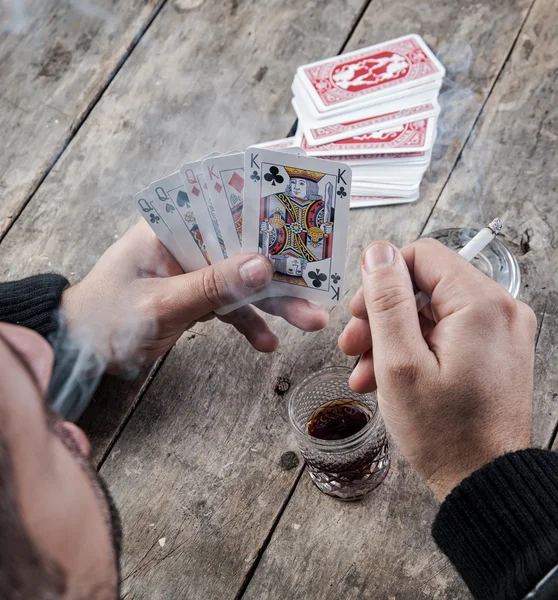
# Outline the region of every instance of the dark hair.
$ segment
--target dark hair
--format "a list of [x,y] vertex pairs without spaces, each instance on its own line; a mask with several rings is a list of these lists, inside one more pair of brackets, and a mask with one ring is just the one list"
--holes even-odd
[[[41,554],[29,535],[18,507],[13,466],[8,444],[0,433],[0,600],[60,600],[67,589],[67,575],[59,564]],[[115,566],[118,577],[115,599],[120,597],[119,591],[121,582],[119,565],[122,541],[122,531],[118,511],[105,483],[88,459],[82,456],[75,442],[65,429],[60,427],[61,419],[45,401],[43,405],[47,429],[61,441],[75,458],[96,490],[96,495],[105,500],[109,518],[107,525],[110,530],[115,559]],[[108,590],[112,593],[114,588],[110,583],[98,582],[81,591],[82,600],[104,599]],[[34,372],[21,354],[0,333],[0,338],[25,369],[37,388],[38,394],[42,393]]]
[[7,443],[0,433],[0,600],[57,600],[63,597],[66,587],[66,581],[61,567],[53,561],[46,560],[41,555],[28,534],[17,504],[12,463]]

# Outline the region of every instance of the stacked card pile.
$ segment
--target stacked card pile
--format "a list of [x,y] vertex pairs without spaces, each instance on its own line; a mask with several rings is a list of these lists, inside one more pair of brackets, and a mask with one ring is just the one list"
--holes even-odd
[[247,300],[241,300],[217,312],[225,314],[249,302],[255,302],[269,297],[292,296],[329,304],[337,304],[342,300],[351,184],[351,168],[341,162],[309,157],[299,148],[276,150],[253,146],[245,152],[235,151],[222,155],[215,153],[197,161],[186,163],[176,172],[152,183],[133,198],[140,213],[185,272],[191,272],[243,252],[256,252],[270,258],[274,269],[273,280],[263,291]]
[[414,201],[418,198],[421,179],[429,164],[436,131],[436,120],[440,109],[437,100],[445,70],[420,36],[412,34],[391,41],[298,67],[292,87],[294,96],[292,102],[299,119],[298,139],[292,141],[303,148],[308,155],[343,161],[350,165],[353,171],[353,182],[351,206],[364,206]]

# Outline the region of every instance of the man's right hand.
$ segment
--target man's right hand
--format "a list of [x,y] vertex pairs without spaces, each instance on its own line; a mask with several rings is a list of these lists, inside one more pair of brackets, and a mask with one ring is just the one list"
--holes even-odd
[[[535,336],[537,324],[533,311],[455,253],[434,240],[424,239],[411,244],[401,251],[387,242],[376,242],[368,246],[362,257],[362,286],[351,303],[353,317],[339,338],[340,349],[347,354],[362,357],[350,380],[351,387],[358,392],[378,390],[379,405],[387,426],[404,454],[441,500],[464,478],[483,465],[506,452],[528,447],[530,443]],[[414,295],[417,288],[431,296],[431,307],[418,315]]]

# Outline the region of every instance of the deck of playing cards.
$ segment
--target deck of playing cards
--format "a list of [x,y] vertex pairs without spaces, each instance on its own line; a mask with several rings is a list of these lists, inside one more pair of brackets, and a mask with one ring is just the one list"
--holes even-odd
[[328,304],[342,302],[352,169],[342,162],[307,156],[301,148],[293,148],[290,139],[277,148],[268,150],[254,145],[245,152],[236,150],[225,154],[214,153],[200,160],[184,164],[178,171],[153,183],[134,196],[134,204],[161,241],[187,273],[243,252],[256,252],[270,258],[274,271],[272,282],[258,295],[215,312],[225,314],[247,303],[271,297],[292,296]]
[[[272,260],[274,273],[272,282],[249,302],[280,296],[293,296],[328,304],[342,302],[349,208],[408,202],[418,199],[420,182],[430,160],[439,109],[437,98],[445,70],[419,35],[412,34],[387,42],[299,67],[293,82],[293,105],[298,116],[299,128],[295,136],[221,154],[213,153],[199,160],[184,164],[178,171],[153,183],[134,197],[136,207],[186,273],[243,252],[257,252]],[[224,315],[248,302],[241,301],[216,312]]]
[[435,137],[437,116],[440,109],[437,98],[445,70],[419,35],[413,34],[299,67],[294,78],[292,89],[294,96],[292,102],[299,119],[298,133],[292,143],[301,146],[308,155],[343,161],[353,168],[353,180],[351,207],[357,207],[415,201],[418,197],[421,179],[429,163]]

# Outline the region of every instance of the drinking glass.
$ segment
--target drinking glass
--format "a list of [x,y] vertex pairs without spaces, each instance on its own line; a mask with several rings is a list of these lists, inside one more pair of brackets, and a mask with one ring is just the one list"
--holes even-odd
[[[390,462],[385,426],[379,411],[375,393],[359,394],[351,390],[348,383],[351,369],[344,367],[331,367],[320,370],[303,380],[292,392],[289,399],[289,416],[301,453],[305,459],[310,477],[317,487],[324,493],[347,501],[358,500],[380,485],[388,473]],[[307,426],[318,409],[333,401],[345,401],[350,410],[356,404],[361,416],[364,411],[368,419],[364,427],[352,435],[339,439],[320,439],[310,435]]]

